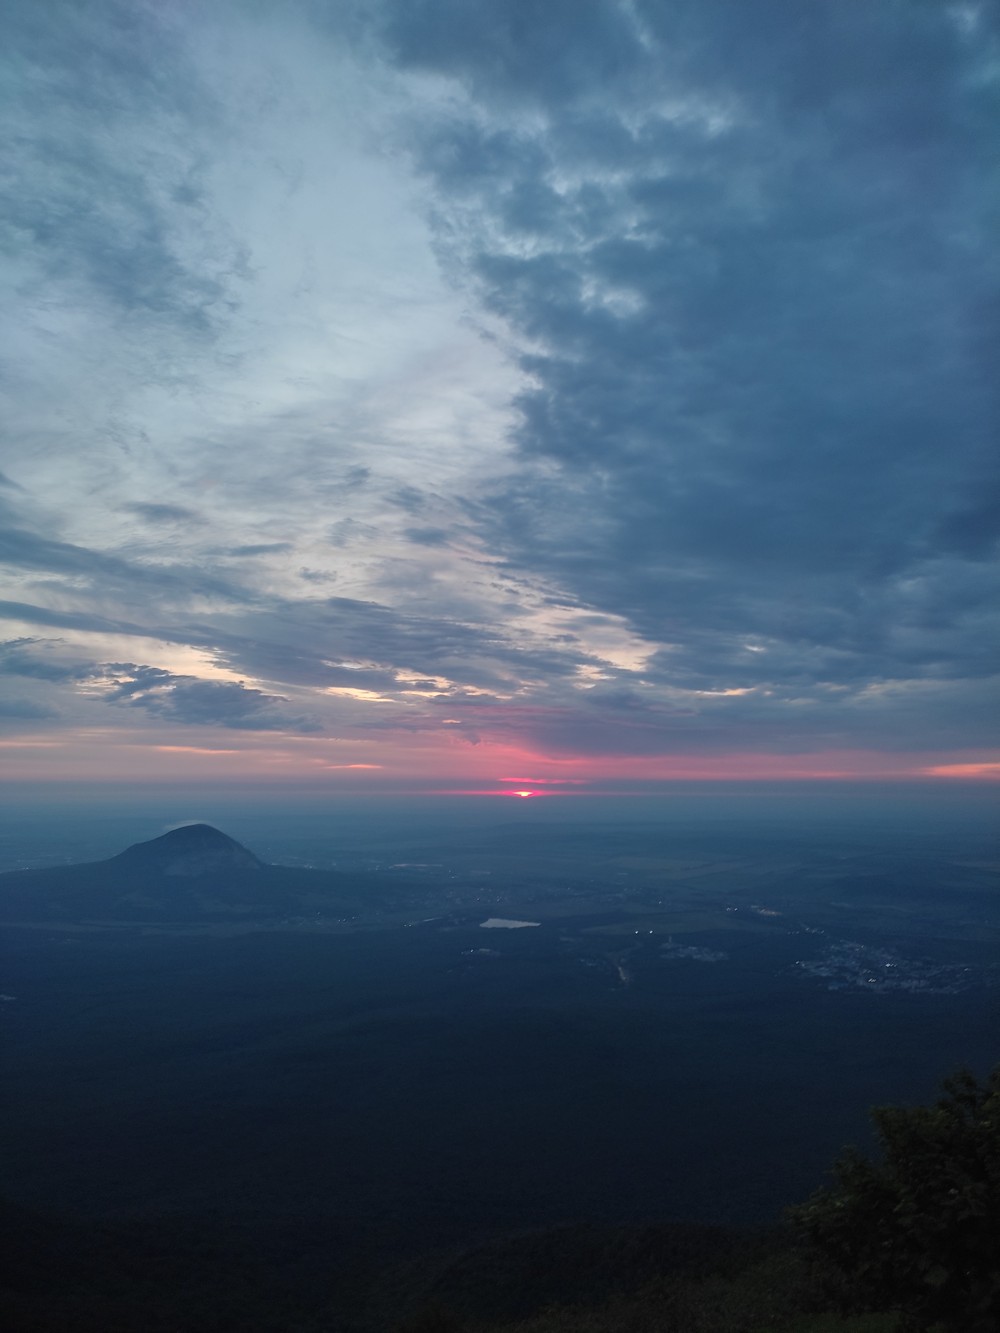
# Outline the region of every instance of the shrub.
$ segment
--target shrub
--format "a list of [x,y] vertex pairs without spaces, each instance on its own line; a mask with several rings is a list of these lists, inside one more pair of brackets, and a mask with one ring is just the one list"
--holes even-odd
[[813,1248],[841,1273],[863,1309],[897,1309],[907,1316],[911,1327],[993,1333],[1000,1325],[1000,1099],[1000,1065],[982,1085],[966,1070],[943,1083],[944,1096],[930,1107],[882,1106],[871,1112],[883,1155],[875,1162],[849,1148],[834,1166],[835,1187],[822,1189],[790,1215]]

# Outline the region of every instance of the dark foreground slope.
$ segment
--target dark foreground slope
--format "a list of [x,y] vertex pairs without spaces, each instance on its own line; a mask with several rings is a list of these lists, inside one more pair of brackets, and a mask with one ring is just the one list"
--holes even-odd
[[13,871],[0,875],[0,923],[52,922],[103,925],[138,923],[203,923],[279,921],[300,915],[350,915],[371,896],[364,876],[345,876],[334,872],[266,865],[237,841],[207,824],[180,826],[153,840],[133,845],[109,860],[51,868]]
[[8,1261],[0,1273],[0,1317],[13,1333],[213,1333],[230,1329],[276,1333],[577,1333],[896,1333],[893,1316],[850,1317],[836,1314],[820,1279],[790,1236],[781,1232],[743,1233],[697,1226],[570,1227],[531,1233],[463,1250],[426,1254],[418,1264],[345,1265],[337,1236],[277,1218],[254,1227],[217,1227],[180,1218],[82,1225],[0,1203],[0,1225]]

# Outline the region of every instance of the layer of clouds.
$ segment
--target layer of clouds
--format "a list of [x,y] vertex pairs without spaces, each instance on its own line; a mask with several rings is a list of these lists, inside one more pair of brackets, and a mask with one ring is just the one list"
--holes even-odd
[[293,716],[280,708],[288,699],[248,687],[242,682],[207,680],[175,674],[159,668],[131,663],[118,663],[105,665],[96,679],[107,683],[103,695],[110,703],[122,703],[145,710],[158,718],[188,724],[233,727],[241,729],[312,732],[320,729],[318,723],[307,718]]
[[[996,10],[821,4],[794,11],[783,1],[751,6],[691,3],[591,6],[586,23],[572,23],[557,5],[390,6],[386,40],[400,63],[455,79],[457,106],[414,134],[414,152],[434,185],[445,255],[520,343],[520,363],[533,383],[520,397],[522,470],[498,499],[496,543],[589,603],[622,612],[651,641],[681,639],[681,678],[705,685],[751,685],[764,669],[830,678],[986,670],[997,646],[982,639],[998,602],[994,558],[1000,522],[995,437],[1000,418],[994,362],[998,346],[994,193],[980,188],[996,155]],[[767,664],[743,651],[750,636],[772,641]]]
[[130,710],[155,723],[364,737],[381,746],[407,735],[519,743],[556,756],[856,748],[947,751],[990,744],[1000,643],[1000,512],[996,149],[998,21],[995,7],[724,0],[552,0],[387,0],[363,7],[288,5],[279,17],[222,4],[208,13],[105,1],[11,9],[10,164],[18,183],[6,239],[10,361],[0,540],[11,639],[0,674],[14,683],[7,723],[54,730],[99,712],[122,725]]

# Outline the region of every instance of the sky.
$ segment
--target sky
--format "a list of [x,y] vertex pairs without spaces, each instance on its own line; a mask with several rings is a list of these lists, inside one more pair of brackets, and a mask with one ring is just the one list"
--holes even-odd
[[0,506],[0,753],[5,778],[18,784],[200,782],[372,792],[593,793],[679,780],[999,778],[1000,310],[1000,8],[972,0],[248,0],[9,0],[2,18],[3,155]]

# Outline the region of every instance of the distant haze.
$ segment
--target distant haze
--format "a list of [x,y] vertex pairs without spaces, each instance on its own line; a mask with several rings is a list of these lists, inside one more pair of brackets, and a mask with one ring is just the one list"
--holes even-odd
[[932,846],[938,841],[963,844],[969,854],[995,857],[999,827],[994,789],[984,784],[938,782],[897,784],[665,784],[659,791],[559,800],[503,801],[462,797],[319,795],[312,791],[252,793],[240,788],[198,792],[196,814],[190,817],[193,794],[169,787],[136,789],[55,787],[42,798],[37,788],[18,793],[8,788],[0,810],[0,870],[109,858],[130,843],[144,841],[186,824],[210,822],[243,843],[265,862],[327,865],[357,854],[391,864],[394,848],[448,840],[481,830],[527,828],[556,830],[598,826],[658,826],[666,837],[738,837],[791,844],[800,841],[850,845],[868,838],[904,852]]

